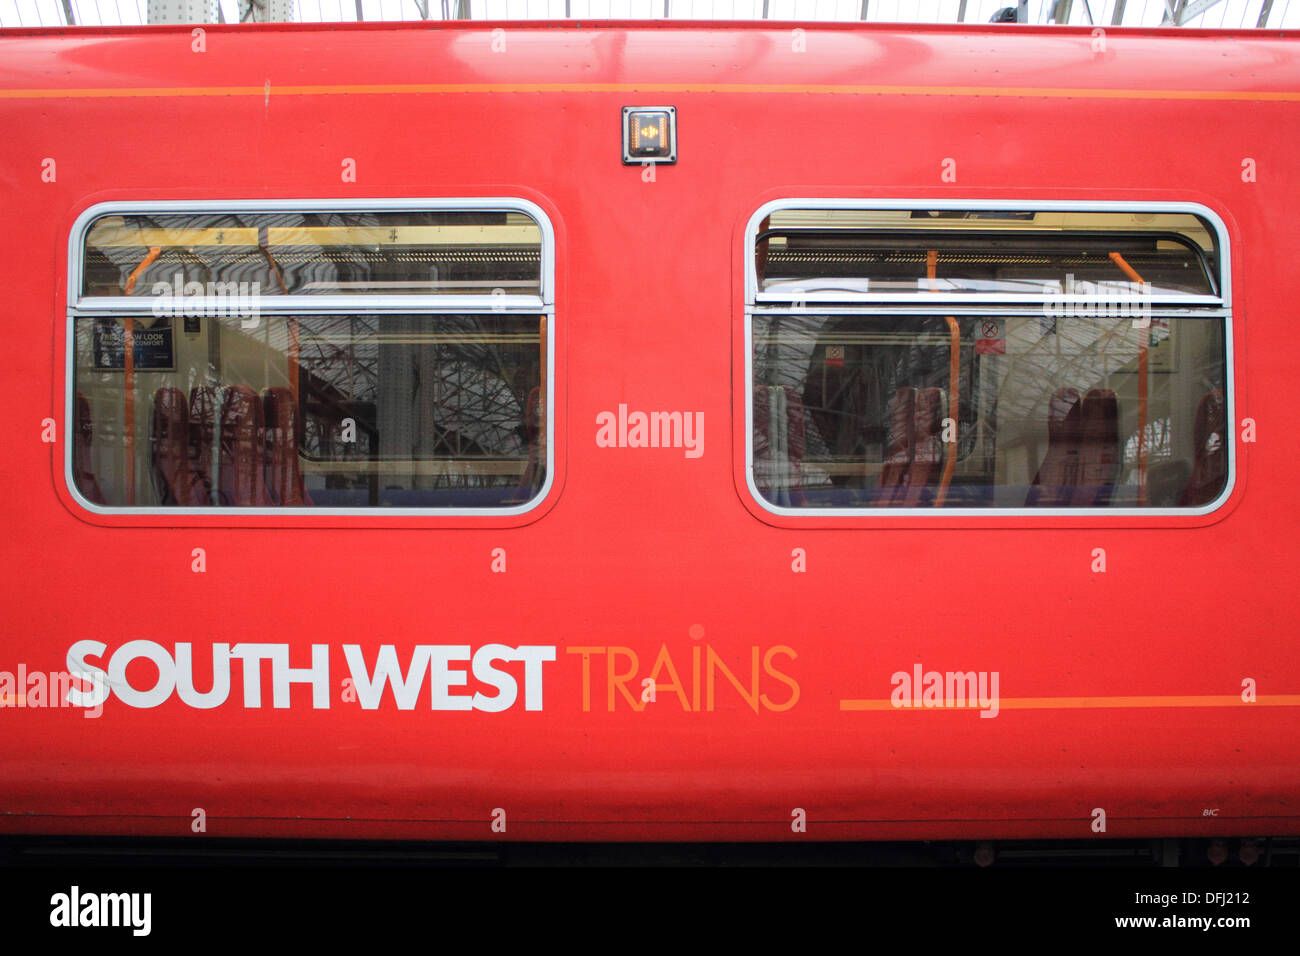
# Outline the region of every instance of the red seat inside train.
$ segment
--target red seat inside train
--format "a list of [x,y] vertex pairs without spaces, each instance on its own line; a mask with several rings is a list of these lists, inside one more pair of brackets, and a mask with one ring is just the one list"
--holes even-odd
[[939,485],[943,467],[945,446],[942,440],[942,422],[946,413],[947,401],[944,391],[936,387],[918,389],[915,395],[913,425],[908,434],[912,443],[909,465],[892,504],[902,507],[915,507],[930,503],[924,492]]
[[915,432],[916,390],[908,385],[897,389],[887,408],[887,437],[883,468],[877,484],[885,492],[880,504],[892,504],[904,482],[910,469],[916,448]]
[[[210,505],[215,497],[224,507],[312,506],[298,456],[304,429],[296,402],[288,388],[267,388],[260,397],[247,385],[218,389],[197,385],[187,398],[180,389],[165,387],[154,392],[151,416],[152,479],[161,504],[194,507]],[[1083,397],[1072,387],[1054,390],[1047,409],[1048,447],[1024,502],[1029,507],[1104,507],[1119,480],[1122,461],[1117,397],[1110,389],[1091,389]],[[947,399],[941,388],[899,387],[888,405],[884,464],[878,482],[880,506],[913,507],[927,505],[925,489],[938,487],[947,449],[941,437]],[[802,397],[790,386],[756,386],[753,391],[756,481],[765,494],[775,489],[802,500],[802,464],[806,443]],[[1199,402],[1194,427],[1194,461],[1191,475],[1176,504],[1181,508],[1209,503],[1226,484],[1228,461],[1227,411],[1223,391],[1207,392]],[[74,405],[73,478],[84,497],[98,504],[106,503],[92,463],[93,425],[88,399],[78,391]],[[518,487],[523,495],[531,492],[540,472],[539,439],[542,423],[541,389],[534,386],[527,397],[524,422],[530,453]]]
[[918,507],[931,503],[925,490],[938,487],[942,473],[946,448],[942,438],[942,424],[947,410],[947,399],[943,390],[936,387],[916,388],[905,386],[897,389],[887,408],[887,435],[883,469],[879,478],[880,505],[896,507]]
[[281,386],[266,389],[262,398],[266,440],[266,472],[267,490],[273,503],[282,507],[310,506],[312,502],[307,492],[300,465],[299,452],[303,437],[303,424],[291,391]]
[[1192,474],[1178,501],[1179,507],[1191,507],[1209,503],[1220,493],[1226,484],[1228,461],[1228,440],[1226,403],[1223,391],[1215,390],[1205,394],[1200,400],[1194,424],[1194,454]]
[[192,464],[190,456],[191,443],[189,403],[180,389],[164,387],[155,391],[151,419],[151,438],[152,472],[155,487],[162,505],[201,506],[209,503],[202,483]]
[[1118,402],[1114,392],[1107,389],[1091,389],[1081,400],[1078,391],[1072,388],[1059,388],[1052,394],[1048,410],[1048,448],[1026,500],[1026,505],[1032,507],[1087,507],[1104,505],[1109,499],[1119,475],[1121,461]]
[[270,388],[260,397],[248,386],[232,386],[221,390],[199,385],[191,390],[188,401],[178,388],[161,388],[154,392],[151,435],[152,471],[160,500],[164,505],[203,506],[212,504],[214,488],[218,503],[227,507],[310,506],[298,460],[302,426],[291,393],[283,388]]
[[106,502],[94,472],[92,457],[93,424],[88,400],[81,392],[77,392],[75,398],[73,464],[74,480],[82,495],[91,502],[102,505]]
[[539,458],[539,437],[541,432],[543,416],[543,398],[540,387],[534,386],[528,394],[524,408],[524,424],[528,449],[528,458],[517,489],[519,496],[526,499],[531,496],[538,483],[542,468]]

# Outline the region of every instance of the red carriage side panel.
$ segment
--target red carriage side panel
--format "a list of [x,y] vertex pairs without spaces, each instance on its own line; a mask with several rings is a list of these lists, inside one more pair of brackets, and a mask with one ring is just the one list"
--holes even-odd
[[[491,51],[490,24],[208,29],[208,53],[189,53],[189,30],[7,31],[0,35],[1,196],[10,226],[0,239],[9,310],[8,398],[17,436],[1,470],[7,623],[0,642],[0,832],[188,834],[193,808],[207,810],[208,835],[676,840],[1043,838],[1300,833],[1300,650],[1288,634],[1299,534],[1285,429],[1292,410],[1286,259],[1268,252],[1300,244],[1294,100],[1300,96],[1300,37],[1108,31],[1112,55],[1096,56],[1087,30],[806,25],[806,52],[792,52],[789,24],[509,28],[509,56]],[[1137,496],[1132,374],[1121,361],[1102,376],[1027,384],[1016,412],[1030,438],[1000,447],[997,515],[979,514],[970,476],[1011,415],[984,390],[995,377],[963,378],[960,454],[953,456],[935,425],[948,415],[947,340],[932,378],[847,398],[837,407],[872,419],[858,444],[831,442],[837,370],[809,389],[754,380],[745,231],[763,204],[780,199],[995,203],[1187,204],[1223,222],[1232,307],[1203,321],[1224,333],[1224,390],[1191,381],[1187,356],[1152,349],[1152,396],[1185,413],[1183,430],[1151,417],[1151,473],[1176,457],[1168,509],[1115,505]],[[445,212],[419,202],[511,199],[535,205],[549,233],[551,300],[529,315],[344,307],[336,328],[296,305],[301,343],[225,322],[241,353],[208,350],[179,317],[142,350],[132,430],[121,404],[76,396],[82,378],[105,395],[121,395],[126,370],[97,364],[78,296],[123,296],[120,262],[136,267],[159,237],[109,225],[97,246],[103,287],[68,289],[77,217],[103,203],[376,203],[401,198],[422,218],[393,229],[448,230]],[[334,270],[296,273],[293,256],[277,251],[278,274],[262,295],[311,294],[310,282],[355,282],[361,265],[402,239],[374,233],[341,254],[326,218],[250,230],[248,268],[269,269],[259,249],[288,249]],[[771,335],[778,361],[897,349],[908,328],[857,327],[799,337],[821,312],[816,298]],[[673,104],[680,120],[677,162],[646,173],[620,156],[622,107]],[[123,453],[124,434],[152,470],[160,501],[117,502],[116,482],[91,464]],[[429,253],[441,271],[381,281],[464,282],[465,296],[524,281],[511,271],[481,278],[456,253]],[[352,383],[401,379],[405,403],[345,389],[319,371],[336,360],[344,318]],[[17,681],[17,675],[103,671],[110,694]],[[173,246],[192,269],[199,243],[237,240],[237,224],[203,223]],[[978,362],[1023,361],[1016,338],[990,339]],[[1025,321],[1067,358],[1083,340]],[[473,208],[471,229],[516,229]],[[951,461],[950,511],[933,504]],[[343,445],[341,419],[358,425],[357,446]],[[471,513],[481,499],[507,502],[488,517]],[[57,423],[57,441],[40,441],[41,421]],[[148,306],[152,273],[131,293]]]

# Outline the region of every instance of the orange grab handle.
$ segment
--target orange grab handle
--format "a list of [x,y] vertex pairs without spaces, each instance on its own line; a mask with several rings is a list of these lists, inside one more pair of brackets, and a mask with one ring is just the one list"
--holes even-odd
[[152,246],[146,255],[129,275],[126,281],[124,290],[127,295],[131,295],[139,278],[152,263],[157,260],[162,251],[160,246]]

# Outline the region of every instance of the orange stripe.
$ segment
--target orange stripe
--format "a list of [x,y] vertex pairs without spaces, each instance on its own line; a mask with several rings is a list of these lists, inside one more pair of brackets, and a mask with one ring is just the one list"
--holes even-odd
[[[1190,695],[1192,696],[1036,698],[1012,698],[999,701],[999,709],[1072,709],[1170,707],[1182,708],[1203,707],[1226,707],[1244,704],[1239,695]],[[840,701],[840,711],[896,710],[909,711],[978,710],[979,706],[974,704],[958,707],[895,707],[891,700],[849,700]],[[1300,694],[1294,695],[1266,695],[1258,697],[1252,706],[1300,706]],[[0,701],[7,706],[21,706],[25,695],[0,695]]]
[[1068,88],[882,85],[689,83],[685,84],[645,82],[641,83],[438,84],[392,84],[268,86],[23,89],[0,90],[0,99],[128,98],[253,96],[266,97],[269,93],[292,96],[406,94],[505,93],[714,93],[880,95],[1015,98],[1047,98],[1204,100],[1268,102],[1300,102],[1300,91],[1252,91]]
[[[1260,695],[1253,704],[1245,704],[1239,695],[1223,695],[1076,697],[1008,698],[999,700],[999,709],[1073,709],[1170,707],[1177,708],[1251,706],[1300,706],[1300,694],[1287,695]],[[869,711],[880,710],[921,711],[965,710],[980,709],[978,705],[921,707],[896,707],[891,699],[877,700],[840,700],[840,711]]]

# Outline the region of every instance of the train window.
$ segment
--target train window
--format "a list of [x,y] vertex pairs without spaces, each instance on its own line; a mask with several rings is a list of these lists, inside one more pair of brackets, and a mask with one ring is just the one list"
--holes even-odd
[[71,484],[90,507],[99,511],[301,513],[379,509],[402,513],[516,514],[535,506],[548,489],[552,463],[553,245],[549,224],[539,209],[519,199],[378,203],[110,204],[87,211],[73,231],[70,288],[83,291],[69,303]]
[[541,227],[531,216],[516,210],[404,210],[241,213],[236,212],[104,215],[87,230],[81,292],[86,296],[156,296],[170,285],[175,296],[189,295],[183,287],[198,282],[206,294],[210,281],[221,293],[231,282],[256,288],[260,295],[490,295],[541,294]]
[[1231,473],[1228,260],[1222,224],[1208,210],[1159,205],[1136,211],[1064,203],[1029,209],[809,202],[769,203],[750,223],[746,286],[748,481],[759,502],[776,513],[965,512],[1065,510],[1149,513],[1153,510],[1207,511],[1227,494]]

